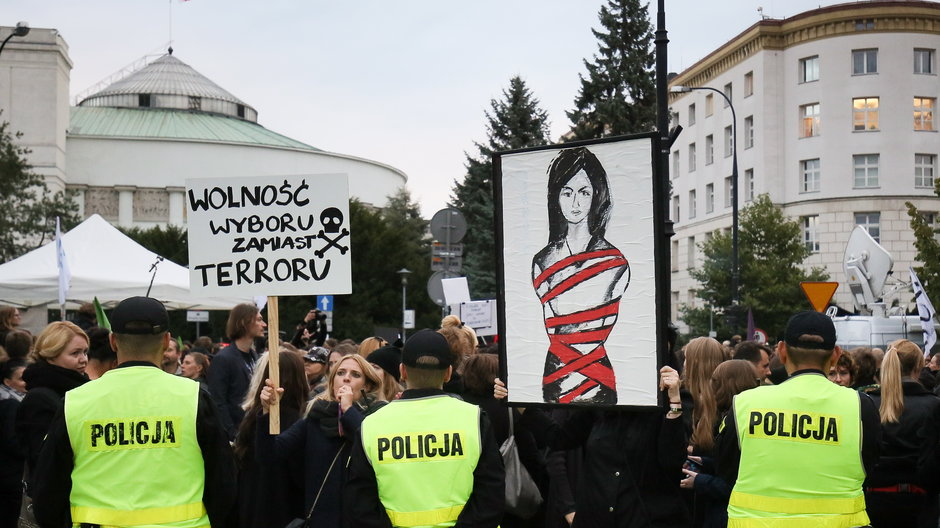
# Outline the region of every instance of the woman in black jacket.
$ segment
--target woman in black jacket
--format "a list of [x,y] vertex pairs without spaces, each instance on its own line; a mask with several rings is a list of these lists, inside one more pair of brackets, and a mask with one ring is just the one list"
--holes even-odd
[[[239,426],[234,446],[234,453],[238,468],[238,481],[237,522],[233,525],[242,528],[285,527],[290,521],[304,515],[303,476],[303,467],[288,460],[264,464],[258,462],[256,455],[256,423],[262,406],[260,395],[269,374],[268,353],[264,353],[258,361],[244,405],[245,417]],[[281,385],[284,389],[279,408],[281,429],[285,430],[302,418],[308,391],[303,361],[298,353],[282,347],[279,354],[278,367]],[[191,352],[187,358],[196,354]]]
[[[364,358],[355,354],[344,358],[332,367],[327,383],[327,390],[311,401],[306,418],[298,421],[277,437],[268,433],[269,423],[268,409],[275,396],[274,390],[269,383],[261,392],[262,413],[255,427],[257,461],[264,463],[271,463],[285,460],[304,468],[304,515],[310,513],[310,526],[321,528],[339,528],[343,526],[341,497],[350,451],[363,419],[383,405],[381,378]],[[283,388],[277,390],[282,394]]]
[[32,471],[36,463],[43,439],[47,433],[53,418],[64,406],[64,393],[89,381],[85,374],[89,342],[87,334],[72,322],[53,322],[47,326],[39,336],[30,357],[35,361],[24,370],[23,378],[26,383],[27,393],[16,412],[16,430],[17,440],[26,457],[28,471]]
[[865,483],[866,508],[873,527],[905,526],[916,527],[936,527],[938,515],[937,506],[938,486],[940,482],[937,445],[940,440],[940,398],[924,388],[917,380],[924,363],[923,353],[917,345],[907,340],[900,340],[891,344],[882,363],[879,389],[870,393],[880,410],[882,427],[881,458]]

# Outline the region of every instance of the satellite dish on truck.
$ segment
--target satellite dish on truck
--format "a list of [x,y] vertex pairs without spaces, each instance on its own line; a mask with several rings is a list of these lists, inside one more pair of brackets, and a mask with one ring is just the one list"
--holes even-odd
[[860,313],[871,314],[877,312],[881,316],[884,312],[884,304],[882,300],[882,293],[885,282],[893,267],[894,262],[890,253],[874,240],[865,228],[856,225],[850,236],[846,248],[843,261],[845,274],[855,307]]

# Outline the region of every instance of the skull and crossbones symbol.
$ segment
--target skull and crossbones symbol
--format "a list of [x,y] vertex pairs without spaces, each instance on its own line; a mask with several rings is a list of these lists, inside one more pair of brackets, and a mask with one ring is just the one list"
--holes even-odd
[[[343,213],[337,208],[331,207],[324,210],[320,216],[320,220],[323,227],[319,232],[317,237],[325,241],[326,245],[313,253],[319,258],[323,258],[326,252],[330,249],[335,247],[344,256],[350,247],[339,245],[340,240],[349,235],[349,231],[345,228],[339,229],[343,222]],[[330,234],[336,235],[331,238]]]

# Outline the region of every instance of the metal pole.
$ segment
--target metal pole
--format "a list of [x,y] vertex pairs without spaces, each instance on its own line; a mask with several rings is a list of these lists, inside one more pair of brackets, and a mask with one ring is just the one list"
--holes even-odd
[[403,273],[402,278],[402,343],[404,344],[406,341],[405,315],[406,309],[406,294],[407,278]]
[[670,239],[674,235],[673,222],[669,214],[669,153],[671,145],[669,127],[668,94],[668,65],[667,56],[668,40],[665,22],[665,0],[657,0],[657,26],[655,34],[657,119],[658,138],[654,145],[659,149],[654,178],[653,194],[654,200],[654,232],[657,236],[654,240],[654,253],[657,257],[656,286],[657,339],[658,365],[664,365],[669,359],[670,351],[666,349],[666,344],[671,313],[671,302]]

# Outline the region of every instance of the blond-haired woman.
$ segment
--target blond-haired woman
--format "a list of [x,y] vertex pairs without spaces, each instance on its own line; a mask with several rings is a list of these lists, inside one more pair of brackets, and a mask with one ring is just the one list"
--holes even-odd
[[462,379],[463,371],[463,361],[476,352],[477,338],[473,329],[466,325],[455,315],[448,315],[442,319],[441,328],[437,331],[444,336],[451,350],[452,358],[453,372],[450,380],[443,385],[443,391],[462,395],[464,388]]
[[726,358],[723,346],[715,339],[708,337],[699,337],[690,341],[685,348],[685,358],[682,376],[683,387],[691,397],[693,409],[690,422],[691,432],[690,442],[696,454],[711,455],[714,447],[714,429],[718,416],[717,405],[711,379],[715,370]]
[[908,340],[899,340],[891,343],[882,363],[879,388],[869,394],[880,408],[881,422],[881,442],[879,463],[867,478],[865,492],[866,508],[873,527],[892,526],[926,526],[937,522],[937,491],[940,484],[940,471],[937,446],[940,441],[940,399],[921,385],[917,380],[924,365],[923,353],[919,346]]
[[[304,466],[304,495],[305,511],[310,514],[308,525],[326,528],[340,528],[343,524],[341,513],[341,499],[347,463],[352,445],[358,433],[363,419],[386,403],[382,398],[382,379],[365,359],[356,354],[342,359],[331,368],[325,391],[312,400],[305,418],[297,422],[277,437],[268,433],[269,421],[268,410],[275,397],[275,391],[269,382],[260,393],[262,412],[256,426],[256,455],[261,463],[288,460]],[[279,396],[284,389],[278,389]]]
[[26,383],[27,393],[17,411],[16,420],[16,430],[17,438],[26,455],[27,466],[31,472],[36,463],[42,442],[56,413],[62,408],[64,393],[89,381],[85,374],[89,341],[87,335],[74,322],[51,322],[38,337],[30,356],[32,362],[23,373],[23,379]]

